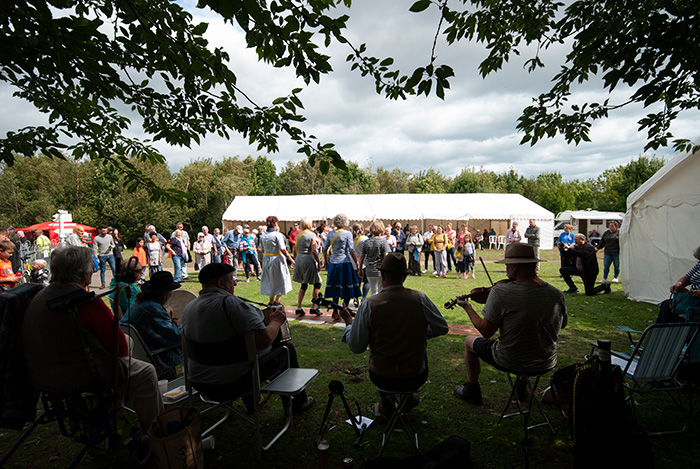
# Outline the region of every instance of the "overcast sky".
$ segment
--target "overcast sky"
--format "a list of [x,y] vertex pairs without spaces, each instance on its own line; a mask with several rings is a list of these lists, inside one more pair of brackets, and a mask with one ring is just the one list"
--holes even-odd
[[[562,62],[563,50],[548,51],[544,56],[547,69],[528,75],[522,67],[529,54],[514,57],[504,70],[482,79],[478,73],[478,64],[487,55],[482,45],[464,42],[449,48],[443,40],[437,48],[438,63],[450,64],[456,72],[444,101],[434,96],[411,97],[405,101],[389,101],[376,94],[372,80],[351,71],[345,58],[351,50],[336,44],[327,51],[333,58],[334,73],[321,78],[321,84],[306,86],[295,78],[292,70],[275,69],[258,62],[254,51],[246,49],[242,32],[205,11],[189,8],[196,20],[210,22],[207,37],[212,45],[225,47],[231,57],[231,65],[238,78],[238,86],[259,104],[269,104],[275,97],[287,95],[294,87],[305,87],[301,95],[307,119],[300,128],[324,142],[333,142],[344,159],[356,162],[362,167],[399,168],[413,174],[431,167],[452,178],[466,167],[481,167],[498,172],[513,168],[523,176],[533,176],[545,171],[558,171],[567,179],[595,177],[608,168],[624,164],[644,153],[645,134],[637,131],[637,122],[645,113],[641,107],[630,107],[611,113],[612,117],[595,124],[591,133],[592,144],[568,145],[559,137],[541,141],[534,147],[518,145],[524,134],[516,132],[517,117],[533,98],[549,89],[550,81]],[[380,58],[392,55],[405,74],[428,62],[437,24],[437,10],[434,6],[419,15],[407,11],[413,1],[384,1],[356,0],[353,4],[347,35],[354,44],[368,43],[368,52]],[[212,135],[190,149],[156,144],[166,157],[173,172],[200,156],[215,159],[262,154],[237,135],[228,141]],[[28,125],[45,123],[45,119],[26,103],[11,97],[12,89],[0,83],[0,132],[4,133]],[[697,139],[698,112],[682,114],[671,129],[675,137]],[[293,142],[282,137],[279,153],[265,155],[281,170],[288,161],[297,161],[302,158]],[[572,101],[602,101],[608,97],[597,82],[578,87]],[[670,147],[653,153],[668,160],[674,154]],[[611,102],[623,102],[628,95],[622,92],[613,96]],[[143,136],[137,125],[131,131],[131,136]],[[137,116],[131,119],[136,124],[140,121]]]

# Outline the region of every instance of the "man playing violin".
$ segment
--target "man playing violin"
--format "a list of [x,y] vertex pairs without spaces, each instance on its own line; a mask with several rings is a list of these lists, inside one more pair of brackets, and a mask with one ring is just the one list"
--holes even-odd
[[[379,294],[372,296],[361,304],[354,320],[346,307],[339,312],[346,324],[342,339],[355,354],[363,353],[369,345],[371,351],[370,356],[369,373],[370,379],[378,388],[393,391],[413,391],[420,388],[426,382],[428,375],[427,350],[427,339],[446,334],[449,330],[445,320],[431,300],[421,292],[405,288],[402,283],[410,272],[406,266],[406,261],[402,253],[388,253],[379,266],[383,290]],[[382,400],[378,411],[387,418],[392,411],[389,400],[380,393]],[[417,393],[406,407],[406,412],[419,403]]]
[[[510,282],[499,283],[493,286],[480,316],[470,304],[466,294],[457,298],[457,304],[464,308],[473,324],[481,335],[467,336],[465,342],[465,362],[467,370],[467,381],[462,385],[454,386],[454,396],[476,405],[482,405],[483,401],[479,381],[481,360],[504,372],[510,372],[518,375],[517,391],[519,398],[524,398],[527,376],[550,370],[555,366],[557,355],[557,342],[560,329],[566,326],[568,320],[563,293],[539,278],[536,273],[537,263],[543,261],[537,258],[531,245],[517,243],[506,246],[505,258],[495,262],[506,264],[506,271]],[[499,334],[497,340],[489,340],[498,330]]]

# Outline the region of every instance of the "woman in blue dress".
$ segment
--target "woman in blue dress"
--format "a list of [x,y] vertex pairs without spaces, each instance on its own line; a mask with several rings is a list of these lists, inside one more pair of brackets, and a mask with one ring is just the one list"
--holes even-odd
[[[346,229],[349,223],[348,217],[343,214],[339,214],[334,217],[332,222],[335,229],[328,234],[324,247],[324,256],[328,270],[327,283],[324,297],[331,298],[337,303],[341,297],[346,307],[352,298],[360,297],[361,293],[357,271],[355,266],[359,266],[355,251],[352,233]],[[340,320],[339,314],[334,311],[333,319]]]

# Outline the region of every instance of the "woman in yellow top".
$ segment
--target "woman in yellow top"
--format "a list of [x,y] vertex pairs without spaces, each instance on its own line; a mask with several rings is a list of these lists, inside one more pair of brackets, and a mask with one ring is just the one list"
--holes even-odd
[[436,277],[446,277],[447,255],[447,248],[448,240],[447,235],[444,233],[442,225],[438,225],[436,233],[432,236],[432,245],[435,255],[434,259],[436,271]]

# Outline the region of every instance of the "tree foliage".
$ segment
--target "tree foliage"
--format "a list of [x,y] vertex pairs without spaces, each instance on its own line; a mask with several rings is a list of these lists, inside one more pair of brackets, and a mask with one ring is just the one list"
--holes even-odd
[[600,176],[584,181],[564,181],[557,171],[526,178],[513,169],[500,173],[474,168],[465,168],[454,178],[447,177],[432,168],[414,175],[396,168],[390,171],[380,168],[361,168],[352,162],[346,171],[333,167],[324,176],[318,166],[311,166],[308,161],[290,162],[276,175],[271,160],[263,156],[243,158],[231,157],[215,162],[210,159],[197,159],[172,175],[165,164],[152,165],[137,160],[132,162],[138,170],[147,171],[152,179],[163,189],[176,188],[191,195],[185,200],[171,199],[155,201],[149,197],[151,188],[142,184],[132,191],[125,183],[125,176],[113,168],[89,160],[69,161],[45,157],[18,157],[12,167],[0,162],[0,189],[4,196],[0,200],[0,226],[24,226],[48,220],[59,209],[71,211],[74,220],[94,226],[108,224],[120,229],[124,238],[131,246],[136,236],[141,236],[145,223],[152,223],[167,236],[179,220],[190,233],[199,231],[204,224],[213,227],[220,226],[222,215],[235,196],[261,194],[270,188],[270,181],[276,181],[275,195],[372,193],[457,193],[480,192],[519,193],[555,213],[565,210],[588,209],[624,211],[626,197],[660,168],[665,161],[655,157],[643,155],[628,164],[603,172]]
[[[299,127],[304,118],[299,87],[267,103],[258,103],[240,87],[227,50],[212,48],[204,37],[208,24],[194,24],[192,16],[173,0],[7,0],[0,3],[0,79],[12,85],[16,96],[29,102],[48,117],[48,125],[16,129],[0,140],[0,160],[12,165],[17,156],[42,154],[60,159],[88,157],[128,176],[124,182],[131,191],[148,184],[151,197],[185,197],[175,187],[164,193],[146,171],[139,171],[138,162],[161,164],[166,160],[152,145],[153,140],[188,147],[211,133],[226,137],[238,132],[263,151],[276,152],[282,134],[296,142],[312,168],[315,164],[326,175],[332,165],[342,170],[347,166],[331,143],[322,143]],[[394,67],[394,59],[371,57],[366,44],[353,45],[344,34],[349,16],[336,13],[335,6],[351,6],[351,0],[276,0],[271,2],[200,0],[196,8],[209,8],[245,32],[247,47],[254,49],[260,60],[278,67],[290,67],[305,83],[318,82],[331,71],[330,58],[320,50],[334,41],[347,46],[351,68],[374,79],[377,92],[395,100],[432,92],[443,99],[455,72],[450,65],[436,63],[438,42],[474,41],[485,44],[488,54],[478,67],[485,77],[525,51],[536,51],[524,61],[530,72],[544,66],[541,51],[555,46],[569,51],[549,90],[539,95],[519,119],[518,128],[525,133],[521,143],[531,143],[559,134],[574,143],[588,140],[592,123],[629,104],[642,104],[649,112],[638,124],[648,135],[647,149],[669,144],[671,122],[683,111],[700,109],[700,55],[697,50],[700,16],[695,2],[578,0],[565,4],[559,1],[417,0],[409,9],[417,14],[434,6],[441,11],[429,63],[405,74]],[[606,92],[628,87],[629,97],[622,102],[570,103],[576,86],[599,77]],[[136,113],[147,140],[132,138],[134,124],[125,115],[127,108]],[[432,190],[439,186],[418,175],[409,189]],[[675,140],[677,149],[689,149],[688,140]],[[510,191],[513,181],[503,181]],[[368,191],[366,182],[358,187]]]
[[[161,163],[166,160],[150,143],[126,136],[133,125],[120,109],[129,108],[141,117],[143,130],[154,140],[162,140],[172,145],[189,146],[210,133],[228,137],[231,131],[241,134],[260,149],[277,152],[279,133],[286,133],[313,162],[320,158],[322,171],[331,162],[340,167],[345,165],[331,144],[318,143],[295,125],[304,119],[299,111],[303,106],[297,95],[302,90],[296,89],[266,105],[254,102],[237,85],[237,78],[230,66],[228,53],[220,48],[211,48],[203,35],[207,29],[207,23],[194,24],[191,15],[172,0],[73,0],[48,2],[44,0],[7,0],[0,5],[0,78],[17,89],[14,95],[30,102],[40,111],[48,115],[49,125],[25,128],[10,132],[0,142],[0,158],[11,165],[17,154],[33,155],[39,150],[50,157],[65,158],[64,150],[79,160],[83,155],[105,162],[128,175],[127,183],[132,190],[145,183],[154,188],[153,196],[165,196],[149,176],[135,167],[134,160]],[[329,57],[318,52],[317,35],[328,41],[344,28],[346,17],[332,18],[324,14],[335,1],[317,1],[306,4],[290,0],[279,0],[268,5],[262,2],[224,2],[201,0],[198,7],[210,7],[231,23],[236,22],[246,33],[248,47],[255,48],[260,59],[278,67],[291,66],[306,83],[319,81],[321,75],[330,71]]]
[[[478,66],[483,77],[502,69],[504,64],[527,49],[536,51],[524,61],[529,72],[545,67],[540,53],[553,46],[567,50],[565,61],[553,78],[551,90],[542,93],[524,110],[517,127],[526,134],[520,142],[534,144],[543,138],[561,135],[570,143],[589,141],[592,122],[609,117],[610,112],[631,104],[641,104],[649,113],[639,121],[639,130],[648,132],[646,150],[668,145],[671,138],[670,125],[680,112],[700,109],[700,56],[697,51],[700,16],[695,2],[661,2],[657,0],[620,1],[602,0],[578,0],[566,3],[554,0],[523,1],[461,0],[417,0],[409,10],[418,13],[434,5],[441,13],[437,29],[449,45],[465,40],[483,43],[489,53]],[[430,94],[433,82],[436,95],[442,97],[452,75],[449,66],[436,64],[435,43],[429,63],[403,76],[399,70],[372,66],[376,63],[391,64],[393,59],[363,58],[362,63],[369,64],[363,72],[374,75],[378,90],[390,98],[403,97],[407,94]],[[625,87],[628,97],[621,102],[570,102],[575,87],[593,79],[601,79],[603,89],[609,92]],[[673,142],[676,150],[690,151],[692,144],[686,139],[678,139]],[[349,57],[356,65],[358,59]]]

